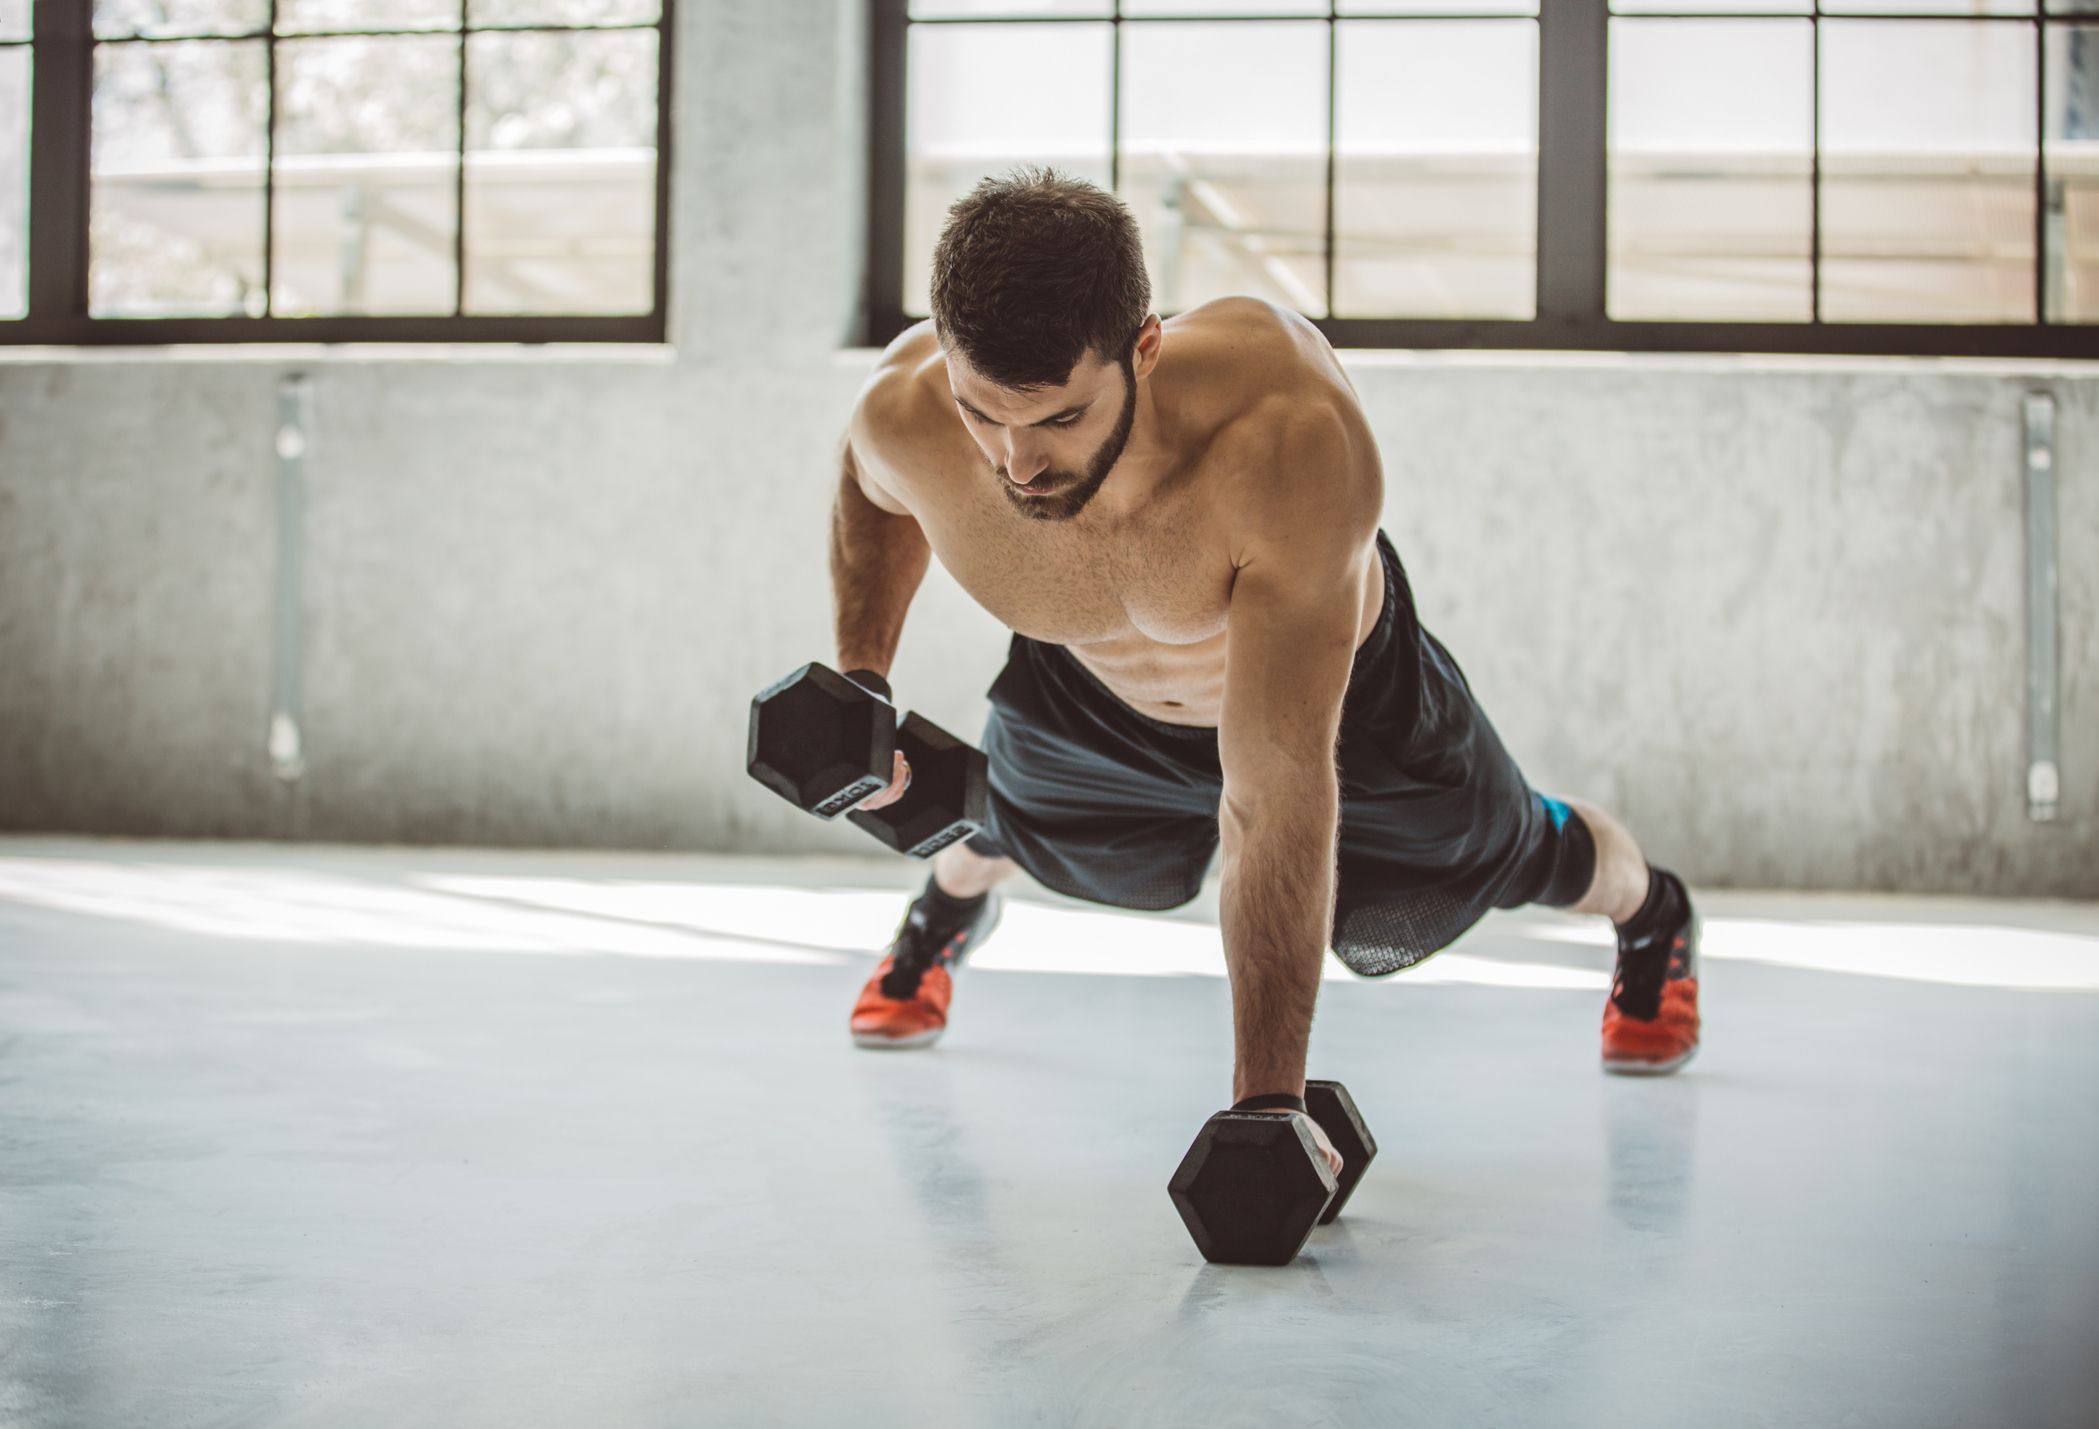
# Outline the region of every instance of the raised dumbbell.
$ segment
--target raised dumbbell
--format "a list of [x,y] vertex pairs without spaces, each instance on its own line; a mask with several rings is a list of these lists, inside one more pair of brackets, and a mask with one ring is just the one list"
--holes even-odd
[[1376,1154],[1376,1145],[1350,1095],[1339,1081],[1306,1082],[1306,1110],[1330,1138],[1345,1163],[1337,1181],[1300,1118],[1271,1112],[1227,1111],[1211,1116],[1197,1136],[1169,1183],[1169,1195],[1204,1259],[1220,1263],[1285,1265],[1299,1253],[1315,1225],[1333,1221]]
[[[752,700],[747,747],[747,770],[754,779],[806,811],[828,820],[850,810],[849,820],[893,849],[922,859],[984,827],[988,768],[983,754],[914,712],[899,720],[891,702],[820,663],[812,661],[761,692]],[[855,806],[888,786],[899,749],[910,768],[910,785],[898,800],[876,811],[859,811]]]

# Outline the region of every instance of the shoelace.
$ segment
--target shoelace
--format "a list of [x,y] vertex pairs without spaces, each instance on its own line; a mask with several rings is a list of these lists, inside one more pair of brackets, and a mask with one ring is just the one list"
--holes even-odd
[[1626,1016],[1649,1021],[1658,1014],[1663,986],[1669,969],[1674,939],[1672,935],[1666,938],[1657,937],[1638,943],[1621,943],[1618,951],[1617,970],[1611,1000]]
[[892,967],[882,980],[881,991],[885,997],[903,1001],[915,995],[925,972],[941,959],[947,939],[936,939],[926,922],[922,910],[914,906],[908,913],[891,947]]

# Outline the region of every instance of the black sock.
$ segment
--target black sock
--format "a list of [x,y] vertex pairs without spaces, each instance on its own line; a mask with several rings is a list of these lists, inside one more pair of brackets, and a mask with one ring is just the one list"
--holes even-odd
[[971,920],[984,907],[989,892],[966,899],[955,898],[940,888],[935,878],[929,874],[928,882],[916,901],[924,909],[928,925],[942,929],[955,928]]
[[1671,872],[1649,864],[1650,888],[1645,900],[1633,917],[1616,927],[1621,944],[1637,944],[1672,932],[1684,923],[1689,914],[1689,901],[1687,891],[1679,878]]

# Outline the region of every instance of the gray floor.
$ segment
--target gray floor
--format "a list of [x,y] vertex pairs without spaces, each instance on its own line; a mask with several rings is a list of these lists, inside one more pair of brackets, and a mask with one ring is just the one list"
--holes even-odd
[[962,1425],[2085,1426],[2099,1424],[2099,917],[2093,906],[1712,895],[1706,973],[1707,1051],[1678,1079],[1608,1080],[1593,1068],[1608,953],[1586,926],[1545,913],[1496,918],[1425,969],[1374,985],[1335,971],[1323,994],[1313,1067],[1352,1084],[1384,1148],[1346,1218],[1280,1271],[1205,1267],[1163,1193],[1182,1148],[1228,1089],[1227,1001],[1210,904],[1177,916],[1116,915],[1023,889],[960,993],[951,1037],[932,1054],[858,1054],[842,1035],[845,1011],[917,872],[902,864],[0,840],[0,1425]]

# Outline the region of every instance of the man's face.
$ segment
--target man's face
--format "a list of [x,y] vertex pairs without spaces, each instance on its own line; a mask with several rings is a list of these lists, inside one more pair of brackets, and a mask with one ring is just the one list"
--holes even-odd
[[1110,362],[1091,352],[1080,361],[1064,385],[1024,393],[998,387],[971,370],[963,357],[950,353],[947,364],[958,413],[986,459],[1004,496],[1019,514],[1031,520],[1068,521],[1078,516],[1104,484],[1128,442],[1136,406],[1136,379],[1130,361]]

